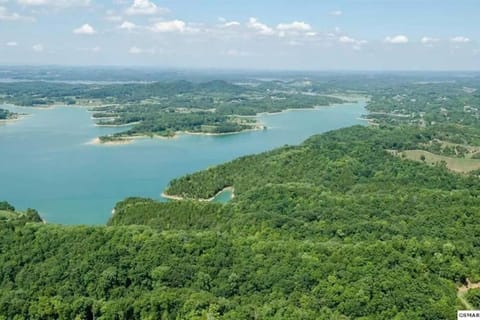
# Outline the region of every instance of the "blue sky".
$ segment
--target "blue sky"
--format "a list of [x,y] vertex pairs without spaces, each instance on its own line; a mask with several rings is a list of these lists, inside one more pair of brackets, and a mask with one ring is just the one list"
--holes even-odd
[[354,0],[348,1],[308,0],[256,0],[69,0],[0,0],[0,64],[114,65],[127,65],[192,68],[339,70],[480,70],[480,3],[476,0]]

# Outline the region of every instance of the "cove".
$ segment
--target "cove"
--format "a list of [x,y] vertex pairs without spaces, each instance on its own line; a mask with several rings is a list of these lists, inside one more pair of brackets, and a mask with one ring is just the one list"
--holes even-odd
[[[45,220],[51,223],[72,224],[104,224],[110,216],[112,209],[118,201],[130,196],[148,197],[164,201],[160,195],[171,179],[222,163],[244,155],[262,152],[288,144],[298,144],[312,135],[339,128],[367,122],[359,118],[366,113],[365,100],[315,109],[290,111],[274,114],[263,114],[256,117],[269,129],[222,136],[181,135],[173,139],[143,139],[127,145],[111,146],[91,145],[87,143],[96,137],[126,129],[95,126],[90,113],[84,107],[59,107],[48,109],[24,108],[6,105],[0,107],[17,112],[30,114],[21,120],[0,124],[0,200],[10,201],[17,209],[23,210],[29,207],[37,209]],[[225,193],[215,200],[221,202],[228,201],[230,195]]]

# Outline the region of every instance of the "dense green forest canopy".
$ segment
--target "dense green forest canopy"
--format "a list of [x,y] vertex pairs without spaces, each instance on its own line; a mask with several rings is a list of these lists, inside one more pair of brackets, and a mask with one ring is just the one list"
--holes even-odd
[[[318,99],[369,95],[368,116],[375,126],[356,126],[314,136],[297,146],[286,146],[260,154],[242,157],[228,163],[172,180],[165,193],[187,199],[163,203],[151,199],[129,198],[118,203],[107,226],[61,226],[41,223],[38,214],[31,210],[21,214],[5,201],[0,204],[0,319],[299,319],[455,319],[457,309],[480,308],[479,289],[470,289],[460,295],[458,288],[480,283],[480,170],[452,171],[451,161],[479,161],[480,144],[477,120],[479,78],[474,74],[456,76],[399,74],[394,76],[381,74],[270,81],[253,81],[246,86],[223,81],[203,82],[180,82],[172,89],[176,98],[189,101],[187,90],[196,90],[195,102],[183,109],[180,104],[155,113],[154,105],[162,105],[161,100],[147,103],[112,103],[109,107],[97,106],[94,110],[103,122],[110,113],[129,115],[151,113],[176,130],[188,124],[176,116],[181,114],[221,122],[241,113],[222,108],[229,97],[236,96],[236,103],[243,106],[255,105],[251,97],[262,91],[286,96],[281,101],[307,97],[308,105]],[[199,198],[209,198],[226,187],[233,187],[235,198],[226,204],[195,201]],[[428,152],[451,162],[410,158],[419,152]],[[119,97],[128,97],[129,86],[115,85]],[[160,126],[156,120],[128,118],[146,125]],[[257,96],[259,108],[271,110],[265,97]],[[71,85],[86,91],[93,85]],[[164,87],[167,83],[138,85]],[[211,92],[201,96],[206,85]],[[209,101],[217,103],[213,113]],[[219,94],[211,101],[213,91]]]

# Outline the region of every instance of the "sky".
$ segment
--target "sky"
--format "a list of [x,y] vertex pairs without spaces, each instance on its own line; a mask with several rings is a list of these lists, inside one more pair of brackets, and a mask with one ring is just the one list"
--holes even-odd
[[480,70],[480,1],[474,0],[265,0],[0,0],[0,65],[81,65],[150,66],[158,67],[277,70]]

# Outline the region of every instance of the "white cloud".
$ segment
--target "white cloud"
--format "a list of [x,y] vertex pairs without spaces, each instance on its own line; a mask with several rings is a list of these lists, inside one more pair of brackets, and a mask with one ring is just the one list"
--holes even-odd
[[384,40],[385,42],[393,44],[404,44],[409,42],[409,40],[407,36],[403,35],[398,35],[394,36],[387,36]]
[[155,52],[155,50],[153,49],[144,49],[134,46],[130,48],[128,52],[131,54],[143,54],[145,53],[150,54],[154,54]]
[[346,36],[341,36],[338,40],[340,41],[338,42],[345,43],[356,43],[356,40],[350,37]]
[[362,45],[366,44],[368,42],[365,40],[360,40],[344,35],[342,37],[341,35],[338,39],[339,42],[345,44],[349,44],[353,45],[353,48],[358,51],[359,50],[360,50]]
[[430,37],[426,36],[423,36],[425,37],[422,37],[420,41],[421,43],[426,45],[430,45],[432,44],[441,41],[437,38]]
[[295,21],[291,23],[288,23],[278,24],[276,28],[281,31],[309,31],[313,28],[310,25],[304,22]]
[[170,21],[163,21],[155,23],[150,29],[154,32],[164,33],[173,32],[184,32],[188,30],[187,26],[185,22],[180,20],[174,20]]
[[340,16],[344,13],[340,10],[334,10],[336,11],[331,11],[330,14],[332,16]]
[[457,36],[450,39],[450,41],[454,43],[469,43],[471,40],[469,38],[462,36]]
[[31,17],[22,16],[15,12],[10,12],[6,7],[0,6],[0,21],[21,21],[19,20],[28,21],[34,21],[35,19]]
[[87,6],[91,5],[90,4],[90,0],[17,0],[19,4],[26,6],[42,6],[63,7]]
[[130,31],[131,31],[137,27],[134,23],[128,21],[124,21],[119,27],[120,29],[124,29]]
[[44,50],[44,46],[41,44],[36,44],[32,46],[33,51],[38,52],[43,52]]
[[227,21],[221,26],[226,27],[231,27],[240,26],[240,23],[236,21]]
[[74,35],[75,34],[84,35],[92,35],[96,33],[95,29],[91,26],[89,24],[85,24],[73,30]]
[[14,41],[10,41],[5,44],[5,45],[9,47],[14,47],[18,46],[18,43]]
[[168,12],[168,9],[159,7],[154,3],[148,0],[134,0],[133,4],[128,8],[126,9],[125,13],[128,15],[151,15],[160,14]]
[[240,22],[236,21],[230,21],[225,18],[221,17],[219,17],[218,20],[221,24],[220,26],[225,28],[232,27],[240,26],[241,25]]
[[273,29],[268,26],[267,25],[260,22],[255,18],[251,17],[248,22],[247,25],[248,28],[254,30],[259,34],[264,35],[270,35],[274,34],[274,33]]

